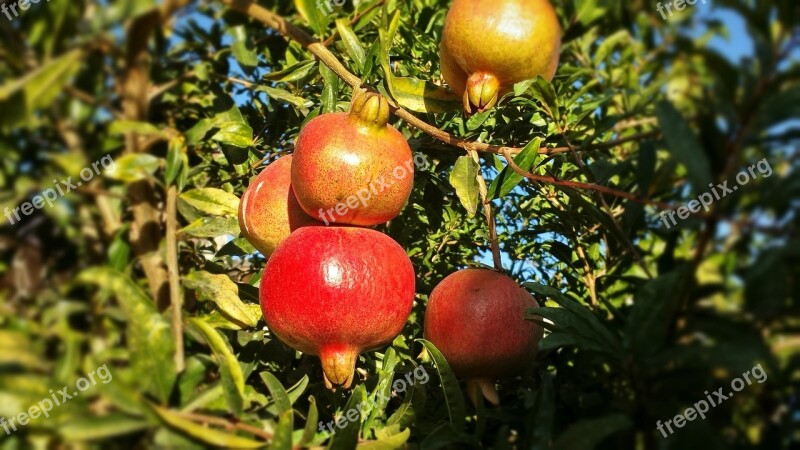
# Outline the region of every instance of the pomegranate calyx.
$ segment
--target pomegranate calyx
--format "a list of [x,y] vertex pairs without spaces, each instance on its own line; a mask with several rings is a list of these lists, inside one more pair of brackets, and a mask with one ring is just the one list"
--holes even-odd
[[390,111],[389,104],[385,97],[378,93],[367,91],[362,93],[358,93],[354,96],[351,107],[350,115],[361,123],[368,126],[378,128],[383,127],[388,123]]
[[464,107],[466,114],[472,114],[485,111],[494,107],[498,100],[500,87],[500,82],[494,75],[480,72],[472,74],[468,79],[463,98]]
[[346,347],[336,346],[327,346],[322,349],[319,355],[321,362],[324,375],[324,380],[326,387],[330,390],[335,391],[337,386],[341,386],[345,389],[349,388],[353,381],[356,362],[358,355],[358,351]]
[[493,380],[482,378],[477,379],[472,379],[466,381],[468,395],[474,406],[477,406],[478,402],[481,401],[481,396],[487,400],[491,404],[495,406],[499,405],[499,394],[495,387]]

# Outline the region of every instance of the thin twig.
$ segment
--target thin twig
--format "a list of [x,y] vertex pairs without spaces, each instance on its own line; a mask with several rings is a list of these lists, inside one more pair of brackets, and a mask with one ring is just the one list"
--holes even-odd
[[517,173],[527,179],[555,185],[599,192],[626,199],[642,204],[654,206],[663,210],[669,210],[673,209],[670,205],[645,198],[642,198],[630,193],[613,189],[602,185],[565,180],[560,180],[553,177],[535,174],[526,171],[522,169],[514,162],[513,158],[509,153],[502,154],[507,161],[508,165]]
[[240,430],[265,439],[268,440],[273,440],[273,434],[242,422],[231,422],[225,419],[217,417],[198,414],[193,413],[179,412],[176,411],[175,414],[183,418],[193,421],[206,424],[222,426],[227,430]]
[[167,197],[167,210],[166,225],[167,257],[168,277],[172,310],[172,324],[175,347],[174,362],[179,373],[185,369],[182,312],[182,302],[179,277],[177,230],[177,187],[173,185],[168,188]]
[[479,188],[479,194],[489,230],[489,238],[491,251],[493,258],[493,263],[495,270],[502,271],[502,264],[498,239],[496,228],[496,223],[488,193],[487,185],[480,168],[481,167],[478,153],[475,151],[468,151],[469,155],[475,162],[478,166],[477,176],[477,180]]

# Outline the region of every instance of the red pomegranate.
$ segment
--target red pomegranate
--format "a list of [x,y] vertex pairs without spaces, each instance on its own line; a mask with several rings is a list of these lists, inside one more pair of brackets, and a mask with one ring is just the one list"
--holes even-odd
[[296,231],[277,248],[268,262],[260,285],[260,300],[265,320],[270,330],[279,338],[294,349],[320,357],[326,386],[333,390],[337,384],[348,388],[353,379],[355,365],[359,353],[388,344],[400,333],[410,313],[415,293],[415,276],[413,267],[403,248],[388,236],[370,229],[351,227],[317,227],[303,227]]
[[239,206],[239,223],[243,236],[257,249],[267,257],[271,255],[275,248],[297,228],[310,225],[323,225],[304,213],[295,196],[291,184],[291,175],[292,155],[280,158],[269,165],[254,179],[242,197]]
[[511,89],[514,83],[542,76],[549,80],[553,78],[558,64],[561,41],[561,28],[556,12],[548,0],[454,0],[446,16],[440,48],[441,68],[443,76],[452,89],[463,96],[465,110],[468,114],[492,108],[500,97]]
[[483,269],[466,269],[451,274],[436,286],[432,292],[427,306],[424,325],[424,336],[442,352],[455,374],[478,385],[489,400],[498,403],[493,385],[494,380],[519,374],[531,364],[536,355],[543,331],[539,325],[525,319],[526,309],[539,306],[534,298],[509,277],[495,271]]
[[307,214],[328,224],[333,223],[367,226],[385,223],[398,215],[407,201],[413,186],[414,167],[412,154],[407,142],[401,133],[387,123],[389,116],[389,104],[380,94],[367,93],[355,97],[350,113],[333,113],[323,114],[309,121],[301,131],[296,142],[292,172],[292,181],[299,203]]

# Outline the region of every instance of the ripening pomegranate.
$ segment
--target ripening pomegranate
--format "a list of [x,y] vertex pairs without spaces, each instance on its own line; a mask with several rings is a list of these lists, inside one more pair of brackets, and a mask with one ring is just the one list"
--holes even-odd
[[442,352],[455,374],[481,389],[486,398],[495,404],[499,401],[493,384],[496,379],[520,374],[533,362],[544,331],[536,323],[525,320],[526,309],[539,306],[534,298],[509,277],[495,271],[483,269],[465,269],[449,275],[436,286],[430,295],[425,317],[424,336]]
[[389,105],[385,98],[378,94],[368,92],[355,97],[350,113],[333,113],[323,114],[309,121],[301,131],[296,142],[292,172],[292,181],[299,203],[307,214],[328,224],[333,223],[367,226],[385,223],[398,215],[407,201],[413,186],[414,167],[411,150],[403,135],[387,123],[389,116]]
[[338,384],[348,388],[352,383],[357,356],[362,352],[388,344],[400,333],[410,313],[415,293],[415,275],[411,262],[402,247],[385,234],[366,228],[317,226],[298,229],[278,247],[266,265],[260,287],[260,301],[266,323],[275,335],[294,349],[320,357],[326,386],[333,390]]
[[297,228],[310,225],[323,225],[304,213],[296,199],[291,184],[291,174],[292,156],[288,155],[280,158],[269,165],[256,177],[242,196],[239,207],[239,223],[243,236],[257,249],[269,258],[275,248]]
[[454,0],[446,16],[440,48],[441,68],[443,76],[453,90],[462,95],[465,111],[469,114],[492,108],[501,96],[512,89],[514,83],[534,78],[540,75],[549,80],[553,78],[558,64],[561,42],[561,29],[556,12],[548,0]]

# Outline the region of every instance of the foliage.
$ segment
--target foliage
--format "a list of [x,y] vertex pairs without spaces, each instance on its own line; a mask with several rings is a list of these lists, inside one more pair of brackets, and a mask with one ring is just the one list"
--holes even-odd
[[[0,434],[0,448],[278,448],[313,447],[381,449],[407,446],[426,449],[479,447],[551,449],[797,448],[800,268],[798,137],[800,10],[794,0],[718,0],[713,7],[736,20],[699,19],[700,3],[664,21],[649,2],[574,0],[555,2],[565,32],[561,63],[552,84],[541,79],[522,82],[495,109],[465,118],[452,94],[442,88],[437,49],[447,4],[433,0],[332,2],[271,0],[262,5],[316,35],[359,78],[433,126],[467,140],[521,148],[515,164],[554,182],[525,180],[498,153],[482,152],[479,161],[394,117],[395,124],[431,165],[417,172],[410,202],[399,217],[381,228],[406,248],[417,272],[417,299],[406,328],[390,347],[362,355],[354,390],[331,393],[324,388],[318,360],[292,351],[263,328],[256,289],[266,260],[238,235],[237,200],[263,165],[289,152],[301,126],[319,113],[347,110],[353,89],[299,43],[216,1],[41,1],[10,22],[0,16],[0,155],[0,210],[18,207],[59,180],[78,180],[82,169],[110,154],[116,166],[14,224],[0,225],[0,416],[12,417],[106,363],[114,377],[8,435]],[[477,173],[486,177],[497,224],[504,269],[538,298],[541,306],[527,316],[550,330],[528,374],[500,383],[501,407],[470,403],[439,352],[421,336],[425,305],[432,288],[454,270],[491,261],[487,220],[478,203]],[[752,385],[665,439],[655,427],[758,364],[763,366],[769,380]],[[703,211],[668,227],[660,215],[663,204],[677,208],[764,159],[771,168]],[[737,61],[714,50],[713,39],[732,35],[752,39],[753,52]],[[379,405],[330,437],[317,428],[341,416],[363,400]],[[393,395],[391,386],[422,365],[431,378]],[[633,194],[637,201],[585,188],[587,183]],[[171,297],[183,300],[180,318],[169,307]]]

